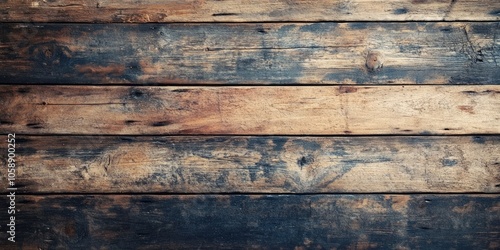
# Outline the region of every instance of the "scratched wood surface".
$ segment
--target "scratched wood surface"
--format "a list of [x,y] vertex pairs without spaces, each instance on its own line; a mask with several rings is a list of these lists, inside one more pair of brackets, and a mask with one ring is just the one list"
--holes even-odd
[[[16,132],[16,243],[8,242],[7,226],[9,222],[8,169],[0,166],[0,211],[0,249],[406,249],[500,249],[500,0],[281,0],[277,1],[217,0],[47,0],[18,1],[0,0],[0,137]],[[7,144],[1,139],[0,165],[7,166]]]
[[[353,22],[355,23],[276,23],[214,24],[48,24],[0,24],[0,82],[22,84],[30,83],[67,84],[244,84],[250,85],[259,84],[499,84],[500,38],[500,22],[436,22],[384,23]],[[380,53],[376,62],[367,61],[367,56]]]
[[144,0],[140,1],[132,0],[113,1],[109,0],[66,0],[32,1],[4,0],[0,2],[0,21],[5,22],[152,22],[220,22],[309,21],[407,21],[411,20],[442,21],[472,20],[477,21],[488,21],[500,20],[500,2],[495,0],[442,0],[438,1],[418,0],[372,0],[368,1],[358,0],[298,0],[276,1],[256,1],[234,0],[227,1],[211,0],[204,1],[196,0]]
[[[500,244],[500,203],[497,195],[230,195],[193,195],[189,196],[167,195],[95,195],[91,196],[71,195],[33,196],[27,195],[18,198],[23,207],[17,222],[20,231],[29,230],[29,234],[19,235],[19,242],[23,249],[265,249],[447,249],[497,249]],[[7,213],[0,213],[0,220],[5,221]]]
[[[207,137],[177,136],[173,137],[91,136],[17,136],[18,158],[17,172],[22,173],[16,182],[26,193],[62,193],[70,191],[77,193],[118,193],[122,192],[141,193],[345,193],[372,193],[433,192],[437,193],[490,192],[500,192],[500,136],[392,137],[229,137]],[[7,168],[0,168],[3,186],[7,189]]]
[[4,107],[0,112],[0,133],[47,134],[122,134],[133,135],[150,134],[234,134],[257,135],[262,134],[295,135],[371,134],[498,134],[500,130],[500,86],[382,86],[360,87],[347,86],[295,87],[291,86],[229,87],[188,87],[64,86],[3,86],[0,90],[0,106]]

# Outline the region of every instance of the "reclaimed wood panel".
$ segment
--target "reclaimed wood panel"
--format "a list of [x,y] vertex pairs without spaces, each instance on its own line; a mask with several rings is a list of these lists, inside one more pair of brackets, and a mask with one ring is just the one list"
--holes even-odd
[[406,21],[410,20],[447,21],[468,20],[473,21],[500,20],[500,3],[495,0],[442,0],[438,1],[418,0],[372,0],[368,1],[358,0],[298,0],[276,1],[256,1],[234,0],[227,1],[209,0],[205,1],[193,0],[144,0],[140,1],[132,0],[113,1],[109,0],[72,0],[30,1],[2,0],[0,4],[0,21],[5,22],[152,22],[237,22],[290,21]]
[[416,23],[357,23],[297,23],[197,24],[128,24],[0,24],[0,83],[93,84],[242,84],[250,85],[259,84],[499,84],[500,74],[500,22],[464,23],[460,22]]
[[[17,206],[20,210],[16,223],[16,245],[3,244],[3,249],[40,249],[108,249],[156,249],[349,249],[498,249],[500,242],[500,204],[498,195],[234,195],[173,196],[165,195],[106,195],[83,196],[77,195],[34,196],[25,195],[17,197]],[[0,221],[7,221],[7,213],[0,213]]]
[[37,134],[112,134],[141,135],[181,134],[270,135],[323,135],[346,134],[358,135],[371,134],[375,135],[386,134],[500,134],[500,86],[387,86],[355,87],[351,86],[291,87],[266,86],[262,87],[180,87],[72,86],[39,86],[0,86],[0,93],[0,133]]
[[[156,137],[142,136],[138,137],[122,136],[28,136],[16,135],[17,174],[16,184],[22,193],[119,193],[123,192],[140,193],[318,193],[373,193],[432,192],[437,193],[500,192],[500,136],[428,137],[229,137]],[[0,174],[4,188],[7,188],[7,168],[0,168]]]

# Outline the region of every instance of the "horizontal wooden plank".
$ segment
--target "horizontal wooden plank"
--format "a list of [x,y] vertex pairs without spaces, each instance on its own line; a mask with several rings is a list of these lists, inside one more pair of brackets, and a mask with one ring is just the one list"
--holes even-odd
[[[23,193],[118,193],[122,192],[143,193],[235,193],[366,193],[439,192],[450,193],[473,192],[500,192],[500,136],[428,137],[248,137],[189,137],[44,136],[27,136],[17,135],[16,143],[17,175],[15,183]],[[0,175],[3,191],[7,191],[7,168],[0,168]],[[7,155],[0,155],[0,162],[7,161]],[[8,152],[4,145],[0,152]]]
[[0,24],[0,83],[63,83],[86,83],[99,84],[106,83],[187,84],[428,84],[499,84],[500,23],[443,23],[301,23],[201,24],[104,24]]
[[[15,216],[16,245],[8,243],[4,233],[2,249],[74,249],[102,249],[111,246],[115,249],[375,249],[497,249],[500,244],[500,204],[498,195],[355,195],[312,195],[290,196],[286,195],[176,196],[119,195],[111,196],[32,196],[18,195],[15,200],[18,211]],[[3,231],[7,231],[4,225],[9,219],[6,211],[0,214]],[[2,196],[2,200],[6,202],[7,197]]]
[[290,87],[267,86],[263,87],[189,87],[47,86],[0,86],[0,133],[45,134],[116,134],[139,135],[182,134],[284,135],[385,134],[500,134],[500,86],[451,86],[388,86],[354,87],[350,86]]
[[500,3],[495,0],[442,0],[438,1],[416,0],[373,0],[369,1],[357,0],[344,1],[324,0],[253,1],[237,0],[222,1],[214,0],[201,1],[195,0],[144,0],[140,1],[130,0],[115,1],[105,0],[75,0],[27,1],[5,0],[0,2],[0,21],[7,22],[154,22],[227,22],[284,21],[394,21],[417,20],[440,21],[473,20],[477,21],[494,20],[500,20]]

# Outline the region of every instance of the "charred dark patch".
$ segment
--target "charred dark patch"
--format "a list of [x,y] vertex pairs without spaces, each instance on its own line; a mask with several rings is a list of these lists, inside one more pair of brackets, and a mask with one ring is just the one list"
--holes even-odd
[[36,154],[39,151],[35,148],[31,147],[19,147],[16,151],[18,154],[24,156],[28,156]]
[[289,138],[281,137],[276,137],[272,139],[274,146],[273,150],[277,152],[281,152],[284,148],[284,145],[287,143],[288,139]]
[[344,130],[343,133],[346,134],[352,134],[352,131],[348,130]]
[[136,141],[134,137],[119,137],[119,140],[123,142],[132,142]]
[[[139,63],[135,62],[131,62],[133,63],[130,63],[126,66],[125,71],[123,77],[124,78],[130,81],[135,81],[137,80],[139,76],[143,75],[142,67],[141,67]],[[113,75],[109,75],[109,77],[117,77]]]
[[262,27],[258,27],[256,30],[257,32],[263,34],[267,34],[268,32]]
[[130,98],[138,100],[139,99],[143,99],[147,97],[147,93],[144,92],[139,89],[133,88],[132,88],[129,93],[129,96]]
[[39,129],[43,128],[43,125],[40,123],[30,123],[26,124],[26,126],[34,129]]
[[499,16],[500,16],[500,9],[495,9],[497,10],[493,10],[489,12],[490,15]]
[[35,62],[39,66],[51,66],[63,64],[67,64],[72,56],[72,51],[67,47],[61,45],[54,41],[51,42],[41,43],[33,45],[29,48],[30,59]]
[[[222,245],[231,249],[262,248],[281,249],[293,249],[297,246],[304,246],[305,238],[317,249],[350,249],[356,242],[366,243],[359,238],[366,237],[376,248],[389,249],[402,244],[411,249],[478,249],[487,249],[497,238],[492,225],[498,224],[494,215],[499,198],[491,196],[447,195],[431,196],[437,202],[425,203],[423,195],[409,195],[404,213],[392,209],[393,201],[382,195],[375,194],[341,195],[268,195],[258,196],[234,194],[226,197],[215,195],[144,195],[122,196],[119,203],[105,195],[87,196],[58,196],[40,197],[20,196],[18,201],[26,206],[23,216],[19,218],[19,228],[26,232],[36,232],[31,236],[24,236],[22,244],[35,245],[48,249],[78,249],[105,248],[111,244],[119,249],[137,249],[142,247],[159,248],[172,245],[187,249],[205,248],[209,249],[218,248]],[[472,213],[458,214],[449,211],[472,202],[477,208]],[[65,227],[69,224],[75,226],[75,237],[68,237]],[[95,227],[99,229],[98,234],[107,237],[102,241],[94,232]],[[409,234],[388,234],[383,232],[401,231]],[[349,228],[349,224],[358,222],[358,227]],[[40,237],[49,240],[39,243]]]
[[393,14],[398,15],[406,14],[408,13],[408,9],[406,8],[398,8],[400,9],[395,9],[393,12]]
[[212,14],[212,16],[236,16],[239,14],[235,13],[216,13]]
[[172,123],[168,121],[156,121],[158,122],[154,122],[150,125],[154,127],[167,126]]

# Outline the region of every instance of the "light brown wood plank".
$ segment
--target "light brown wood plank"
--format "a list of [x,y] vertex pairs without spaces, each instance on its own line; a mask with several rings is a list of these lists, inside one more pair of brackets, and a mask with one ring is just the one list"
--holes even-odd
[[[0,239],[3,249],[105,249],[112,246],[118,249],[374,249],[498,249],[500,242],[500,204],[498,195],[281,195],[177,195],[173,196],[163,195],[100,195],[88,196],[72,195],[40,196],[22,195],[17,197],[16,232],[16,244],[7,243],[7,238]],[[1,222],[9,222],[7,212],[0,215]],[[1,202],[6,203],[7,196],[2,195]]]
[[289,135],[382,134],[500,134],[500,86],[391,86],[349,87],[343,86],[297,87],[132,87],[46,86],[0,86],[0,133],[37,134],[126,134],[134,135],[193,134]]
[[[17,135],[15,139],[17,172],[15,184],[21,193],[119,193],[123,192],[142,193],[314,193],[376,193],[431,192],[435,193],[488,192],[500,193],[500,136],[430,137],[227,137],[165,137],[35,136]],[[3,191],[8,187],[6,167],[0,169],[0,175]],[[0,162],[7,161],[6,155],[1,154]],[[1,152],[7,152],[6,146],[0,148]]]
[[[80,84],[84,83],[101,84],[244,84],[248,85],[271,84],[499,84],[500,74],[500,23],[483,22],[479,23],[359,23],[325,23],[179,24],[108,24],[104,25],[88,24],[0,24],[0,83],[32,84]],[[378,57],[370,56],[379,53]]]
[[454,21],[458,20],[489,21],[500,20],[500,3],[495,0],[444,0],[440,1],[418,0],[373,0],[369,1],[359,0],[302,0],[280,1],[254,1],[236,0],[224,1],[210,0],[206,1],[192,0],[179,1],[173,0],[145,0],[141,1],[129,0],[120,1],[104,0],[69,0],[33,1],[4,0],[0,2],[0,21],[7,22],[132,22],[136,23],[151,22],[228,22],[283,21],[412,21],[416,20],[435,21]]

